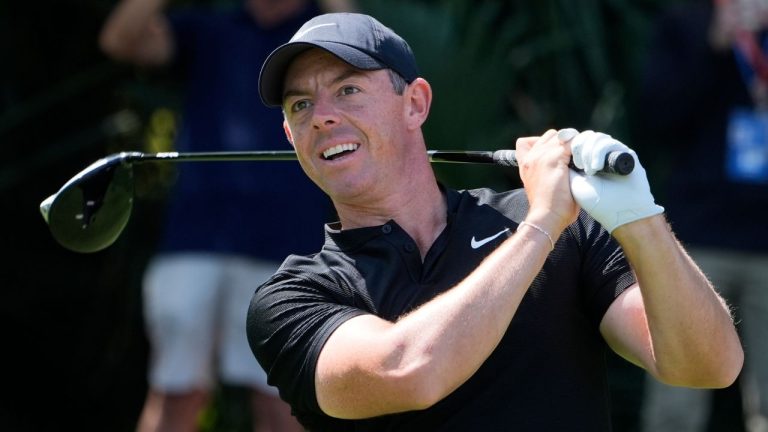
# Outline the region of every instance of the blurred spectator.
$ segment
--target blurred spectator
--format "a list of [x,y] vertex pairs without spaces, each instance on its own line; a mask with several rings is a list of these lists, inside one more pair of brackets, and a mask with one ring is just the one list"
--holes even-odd
[[[668,174],[665,203],[673,228],[719,291],[734,306],[745,350],[745,367],[739,379],[747,431],[768,431],[768,226],[763,210],[768,207],[768,65],[766,24],[768,20],[768,0],[725,0],[690,2],[673,6],[659,17],[644,70],[642,111],[645,117],[642,129],[650,135],[644,140],[652,145],[646,156],[662,161]],[[643,415],[645,431],[705,431],[710,417],[711,392],[665,386],[648,379]]]
[[[276,388],[267,385],[266,376],[251,353],[246,341],[245,318],[252,291],[272,274],[287,254],[314,252],[323,242],[322,224],[332,216],[330,204],[318,188],[308,182],[297,163],[286,162],[179,164],[177,182],[169,197],[165,228],[155,258],[150,262],[144,281],[144,310],[150,344],[150,390],[137,428],[142,431],[167,430],[194,431],[200,411],[204,408],[217,381],[253,388],[254,431],[287,431],[300,429],[285,403],[278,398]],[[99,37],[102,49],[114,59],[146,67],[167,66],[185,82],[182,121],[175,144],[178,151],[234,151],[290,148],[281,129],[281,112],[264,108],[258,95],[257,84],[261,64],[272,49],[288,40],[303,22],[322,11],[348,10],[352,6],[345,1],[326,1],[321,4],[303,0],[246,0],[234,11],[185,8],[166,13],[166,0],[121,0],[108,18]]]

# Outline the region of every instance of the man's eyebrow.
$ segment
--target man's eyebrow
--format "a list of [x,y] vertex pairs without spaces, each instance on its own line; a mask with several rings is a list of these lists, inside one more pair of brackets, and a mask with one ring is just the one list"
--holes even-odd
[[360,70],[351,68],[346,71],[342,73],[331,82],[335,84],[350,78],[355,77],[366,77],[365,71]]
[[295,96],[300,96],[304,94],[304,92],[297,90],[287,89],[289,90],[285,90],[282,99],[284,102],[287,98]]
[[[331,84],[336,84],[350,78],[355,77],[366,77],[365,71],[352,68],[349,68],[331,80]],[[289,88],[284,91],[282,100],[285,100],[290,97],[299,96],[303,96],[308,92],[298,89],[293,89]]]

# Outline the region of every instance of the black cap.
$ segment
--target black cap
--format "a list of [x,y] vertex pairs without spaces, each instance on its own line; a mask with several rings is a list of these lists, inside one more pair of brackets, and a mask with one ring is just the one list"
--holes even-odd
[[352,13],[330,13],[315,17],[305,23],[288,42],[275,49],[264,62],[259,79],[259,90],[262,101],[268,106],[281,106],[285,73],[295,57],[301,53],[312,48],[321,48],[331,53],[352,66],[364,70],[392,69],[404,78],[409,84],[419,75],[414,56],[407,42],[390,29],[368,15]]

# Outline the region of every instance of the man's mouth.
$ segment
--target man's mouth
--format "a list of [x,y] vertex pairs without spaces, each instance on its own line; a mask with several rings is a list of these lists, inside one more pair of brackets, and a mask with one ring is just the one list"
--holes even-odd
[[360,145],[356,143],[346,143],[334,146],[328,149],[323,152],[323,158],[326,160],[333,160],[355,151]]

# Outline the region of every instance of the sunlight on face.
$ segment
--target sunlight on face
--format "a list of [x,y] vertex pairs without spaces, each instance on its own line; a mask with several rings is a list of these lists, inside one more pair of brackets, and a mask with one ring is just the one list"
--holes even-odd
[[324,50],[312,49],[295,58],[286,74],[283,95],[283,107],[286,131],[295,148],[302,166],[309,177],[334,200],[357,199],[374,196],[380,190],[382,194],[394,178],[400,177],[407,146],[403,118],[406,106],[404,97],[396,94],[386,70],[364,71],[356,69]]

